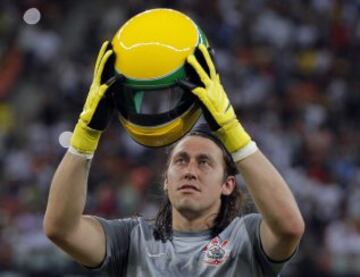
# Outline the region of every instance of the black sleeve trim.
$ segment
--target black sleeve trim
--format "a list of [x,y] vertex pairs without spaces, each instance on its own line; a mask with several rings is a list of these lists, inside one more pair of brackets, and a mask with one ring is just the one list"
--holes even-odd
[[[259,234],[259,238],[260,246],[261,250],[268,261],[275,264],[280,264],[288,262],[290,260],[296,255],[298,247],[297,247],[291,255],[287,258],[283,260],[277,261],[279,260],[274,260],[268,256],[263,248],[262,242],[260,236],[260,231]],[[260,223],[261,225],[261,220]]]

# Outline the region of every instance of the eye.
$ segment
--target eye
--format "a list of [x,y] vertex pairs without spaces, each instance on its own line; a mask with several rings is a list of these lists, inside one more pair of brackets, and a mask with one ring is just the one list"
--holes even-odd
[[199,161],[199,164],[202,165],[209,165],[210,164],[208,160],[204,159],[203,159]]
[[180,157],[176,158],[174,162],[177,164],[184,164],[185,163],[185,159],[183,157]]

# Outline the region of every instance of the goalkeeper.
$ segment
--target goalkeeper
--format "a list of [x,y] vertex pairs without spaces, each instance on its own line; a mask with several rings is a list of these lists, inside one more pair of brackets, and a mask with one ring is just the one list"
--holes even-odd
[[[122,82],[108,75],[106,68],[114,54],[109,42],[105,42],[101,49],[96,63],[93,82],[71,140],[71,146],[61,162],[52,180],[44,222],[44,230],[49,239],[84,266],[116,276],[277,276],[285,264],[294,254],[304,231],[304,222],[293,196],[283,178],[257,147],[238,120],[223,88],[207,48],[201,43],[195,53],[187,57],[187,63],[199,76],[199,83],[180,82],[182,86],[190,90],[199,100],[211,131],[206,128],[195,128],[174,146],[169,156],[163,186],[166,199],[153,224],[140,217],[128,219],[109,220],[83,214],[86,200],[87,182],[92,157],[97,147],[100,136],[110,120],[113,107],[109,99],[114,83]],[[239,192],[235,177],[237,171],[241,174],[260,213],[240,217]],[[206,60],[206,65],[202,66],[199,60]]]

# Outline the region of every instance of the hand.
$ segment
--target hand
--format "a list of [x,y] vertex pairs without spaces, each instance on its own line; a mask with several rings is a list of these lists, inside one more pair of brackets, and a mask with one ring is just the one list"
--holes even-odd
[[179,82],[184,86],[192,89],[192,93],[196,95],[202,104],[204,115],[208,123],[215,133],[220,139],[230,153],[234,153],[242,149],[252,142],[250,137],[240,124],[237,118],[233,108],[222,85],[221,86],[220,78],[216,71],[214,64],[205,45],[201,44],[198,47],[199,53],[203,58],[208,68],[208,74],[194,54],[190,55],[187,59],[187,63],[193,68],[200,79],[203,86],[195,86],[187,82]]
[[96,150],[102,131],[106,128],[112,117],[114,106],[112,101],[106,93],[111,85],[118,79],[113,73],[114,53],[109,41],[105,41],[102,45],[97,58],[94,71],[92,84],[91,85],[84,106],[74,130],[71,140],[71,145],[73,152],[88,155],[92,155]]

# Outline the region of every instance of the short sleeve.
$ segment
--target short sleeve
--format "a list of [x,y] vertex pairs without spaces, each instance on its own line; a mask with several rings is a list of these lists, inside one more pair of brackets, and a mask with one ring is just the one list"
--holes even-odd
[[285,265],[290,259],[290,258],[283,262],[274,262],[269,259],[265,253],[262,247],[260,237],[260,224],[262,219],[260,214],[251,214],[244,217],[244,222],[252,244],[256,261],[260,266],[265,277],[266,276],[277,276],[282,269]]
[[91,270],[94,270],[104,272],[112,276],[114,275],[119,276],[124,276],[126,275],[128,256],[130,241],[131,237],[131,233],[134,227],[138,224],[138,220],[135,218],[124,219],[110,220],[106,220],[102,218],[96,217],[96,218],[101,224],[104,230],[106,242],[106,254],[104,259],[100,266]]

